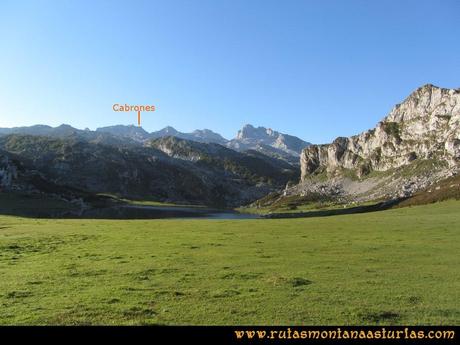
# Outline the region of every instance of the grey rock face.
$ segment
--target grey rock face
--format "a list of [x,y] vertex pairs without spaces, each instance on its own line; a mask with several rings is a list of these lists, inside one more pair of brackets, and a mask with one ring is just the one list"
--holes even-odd
[[16,179],[18,174],[17,168],[13,163],[7,156],[3,155],[0,154],[0,190],[8,190],[12,189],[14,179]]
[[196,130],[191,133],[190,134],[189,140],[194,140],[199,142],[210,143],[225,144],[229,141],[228,140],[224,138],[219,134],[212,131],[208,129],[205,129],[201,130]]
[[239,131],[235,139],[231,140],[227,145],[229,147],[238,150],[258,149],[259,146],[271,148],[273,152],[286,153],[292,156],[298,156],[304,148],[309,146],[311,144],[293,136],[281,133],[265,127],[255,127],[249,124],[247,124]]
[[[331,178],[344,180],[351,174],[362,180],[370,176],[374,180],[383,180],[385,173],[413,165],[414,169],[397,178],[398,182],[393,179],[380,188],[381,193],[376,192],[367,197],[379,197],[386,193],[390,195],[396,194],[398,188],[407,195],[444,177],[458,172],[460,155],[460,89],[445,89],[428,84],[419,88],[400,104],[396,105],[391,111],[375,128],[349,138],[339,137],[330,144],[309,146],[302,151],[300,159],[301,169],[301,180],[306,186],[320,174],[325,174]],[[366,191],[370,191],[373,187],[369,186]]]
[[108,133],[112,135],[122,137],[129,138],[137,142],[143,142],[149,138],[149,133],[144,130],[143,128],[131,125],[129,126],[119,125],[114,126],[96,128],[96,132],[104,133]]

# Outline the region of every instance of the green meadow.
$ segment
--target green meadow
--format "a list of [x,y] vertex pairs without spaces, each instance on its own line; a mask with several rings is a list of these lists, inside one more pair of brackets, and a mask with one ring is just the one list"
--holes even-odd
[[441,203],[362,214],[300,219],[210,220],[54,220],[0,216],[0,324],[53,325],[57,324],[72,325],[88,324],[119,325],[161,324],[174,325],[280,324],[289,325],[360,324],[460,324],[460,201],[446,201]]

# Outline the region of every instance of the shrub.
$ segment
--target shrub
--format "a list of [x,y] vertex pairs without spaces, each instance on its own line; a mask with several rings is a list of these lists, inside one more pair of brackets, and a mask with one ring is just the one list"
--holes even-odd
[[392,136],[399,140],[401,140],[400,135],[400,128],[398,123],[396,122],[387,122],[383,123],[383,128],[384,130],[387,134]]

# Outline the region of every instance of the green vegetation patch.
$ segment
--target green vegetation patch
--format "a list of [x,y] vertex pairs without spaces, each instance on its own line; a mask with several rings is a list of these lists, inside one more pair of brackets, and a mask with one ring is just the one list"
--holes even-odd
[[392,136],[399,140],[401,140],[400,134],[400,130],[399,123],[395,122],[384,122],[383,125],[383,129],[387,134]]

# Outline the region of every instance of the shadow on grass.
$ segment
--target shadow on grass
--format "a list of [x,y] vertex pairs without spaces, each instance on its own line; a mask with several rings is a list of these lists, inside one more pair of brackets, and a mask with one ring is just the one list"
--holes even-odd
[[378,312],[376,313],[368,313],[362,316],[362,320],[367,323],[373,324],[386,323],[392,323],[396,322],[400,319],[400,315],[398,313],[392,312]]
[[396,206],[408,198],[401,198],[382,202],[371,205],[364,205],[340,209],[318,210],[290,213],[273,213],[265,215],[257,215],[241,213],[230,210],[215,209],[203,207],[204,208],[138,205],[121,204],[111,205],[107,207],[93,207],[85,209],[76,210],[48,207],[46,202],[41,203],[39,199],[33,200],[28,200],[27,204],[3,205],[0,202],[0,215],[5,215],[36,218],[51,219],[117,219],[121,220],[126,219],[180,219],[188,218],[211,219],[249,219],[260,218],[264,219],[277,218],[297,218],[318,217],[373,212],[385,210]]
[[126,205],[95,208],[90,208],[82,210],[71,210],[48,208],[13,208],[8,208],[0,206],[0,215],[16,216],[30,218],[53,219],[116,219],[120,220],[133,219],[183,219],[187,218],[208,219],[246,219],[259,218],[256,215],[244,214],[230,210],[226,210],[207,208],[169,207],[147,206],[138,206]]
[[400,198],[378,203],[371,205],[367,205],[345,208],[341,209],[321,210],[304,212],[286,213],[274,213],[260,216],[263,218],[275,219],[282,218],[300,218],[317,217],[321,217],[352,214],[372,212],[381,211],[389,209],[397,205],[407,198]]

